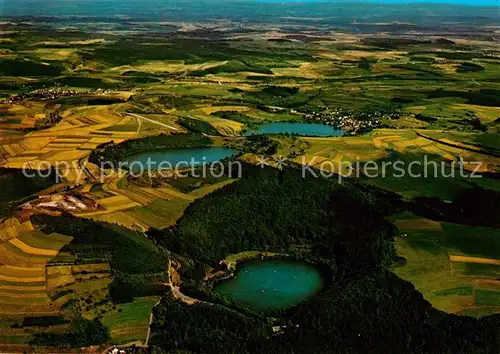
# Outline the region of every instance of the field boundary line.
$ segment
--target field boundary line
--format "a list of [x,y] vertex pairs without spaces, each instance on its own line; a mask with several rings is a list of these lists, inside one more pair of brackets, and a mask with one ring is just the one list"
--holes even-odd
[[460,143],[455,143],[439,140],[441,139],[434,138],[421,133],[417,131],[413,131],[416,135],[434,142],[440,144],[459,149],[481,154],[492,157],[499,158],[500,158],[500,154],[496,153],[497,152],[486,151],[480,148],[471,147],[470,145],[465,145],[467,144],[460,145]]

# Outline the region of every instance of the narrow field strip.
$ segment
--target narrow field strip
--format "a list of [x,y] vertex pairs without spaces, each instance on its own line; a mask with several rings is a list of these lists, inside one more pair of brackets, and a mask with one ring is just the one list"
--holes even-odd
[[469,263],[482,264],[496,265],[500,265],[500,260],[487,258],[475,257],[462,256],[454,255],[450,255],[449,258],[451,262]]
[[44,285],[34,286],[14,286],[0,285],[0,292],[6,292],[10,293],[11,292],[16,294],[13,296],[18,296],[18,294],[27,293],[41,293],[45,294],[47,287],[46,289],[45,283]]
[[[15,283],[38,283],[45,282],[45,276],[35,277],[23,277],[22,274],[16,277],[7,276],[3,275],[0,274],[0,281],[10,282]],[[0,282],[0,287],[2,286]]]
[[38,266],[46,264],[50,258],[46,256],[34,255],[30,255],[25,253],[20,249],[11,243],[7,242],[0,245],[0,262],[7,264],[13,264],[25,266],[29,266],[33,265]]
[[17,238],[25,244],[34,248],[45,250],[49,250],[58,251],[72,239],[59,240],[55,237],[51,237],[51,235],[47,235],[40,231],[34,231],[22,234]]
[[35,278],[45,277],[45,267],[25,267],[10,265],[0,265],[0,277],[5,276],[3,277],[22,278],[28,277]]
[[24,253],[32,255],[42,256],[53,257],[57,256],[58,252],[58,250],[54,250],[44,249],[33,247],[25,243],[18,238],[8,241],[12,244],[23,251]]

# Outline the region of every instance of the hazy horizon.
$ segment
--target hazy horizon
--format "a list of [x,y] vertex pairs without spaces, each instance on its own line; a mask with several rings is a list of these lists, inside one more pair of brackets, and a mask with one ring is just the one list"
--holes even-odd
[[[196,0],[144,0],[140,2],[132,0],[2,0],[0,16],[5,17],[28,16],[80,16],[105,17],[121,16],[136,17],[160,17],[164,18],[175,17],[181,12],[186,11],[186,15],[190,17],[217,16],[249,16],[248,10],[264,11],[258,15],[264,17],[267,10],[274,11],[279,15],[279,11],[288,12],[303,12],[308,15],[315,14],[326,16],[339,15],[332,12],[338,9],[344,10],[361,9],[368,11],[396,10],[403,13],[408,7],[411,12],[417,9],[414,14],[418,16],[421,11],[439,11],[445,17],[477,15],[477,12],[488,11],[490,17],[493,10],[493,17],[500,18],[500,12],[495,13],[494,7],[498,7],[499,0],[334,0]],[[475,7],[474,13],[470,13],[470,6]],[[449,6],[453,6],[453,11],[449,11]],[[346,15],[353,16],[352,12]],[[393,15],[387,12],[388,16]]]
[[313,21],[315,25],[336,26],[344,26],[352,23],[354,18],[359,23],[378,23],[397,22],[428,26],[434,26],[446,23],[471,23],[484,25],[500,23],[500,13],[498,7],[492,6],[498,4],[496,0],[345,0],[336,1],[316,0],[195,0],[144,0],[140,2],[128,0],[6,0],[1,7],[1,18],[36,18],[55,17],[59,18],[82,17],[101,21],[128,19],[140,21],[209,22],[215,20],[223,20],[260,23],[288,23],[307,20]]

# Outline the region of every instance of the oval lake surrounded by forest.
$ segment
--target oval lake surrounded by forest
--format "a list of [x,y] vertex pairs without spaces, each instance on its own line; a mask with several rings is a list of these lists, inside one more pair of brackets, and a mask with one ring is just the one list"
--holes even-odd
[[[135,171],[142,165],[146,171],[148,158],[151,158],[152,164],[151,168],[154,170],[159,167],[163,168],[167,168],[171,165],[174,169],[176,164],[179,164],[179,169],[189,168],[193,165],[199,165],[205,163],[212,163],[236,155],[239,151],[223,147],[203,147],[199,148],[173,148],[148,151],[135,154],[128,157],[126,162],[128,163],[132,170]],[[165,163],[161,167],[160,163]]]
[[249,260],[238,265],[235,277],[218,283],[215,287],[216,292],[242,305],[260,310],[286,309],[299,303],[309,298],[319,291],[323,285],[323,279],[318,269],[308,263],[282,259]]
[[260,125],[255,128],[250,129],[244,132],[245,136],[264,134],[296,134],[302,136],[343,136],[344,131],[329,125],[323,124],[311,123],[273,122],[275,123],[268,123]]

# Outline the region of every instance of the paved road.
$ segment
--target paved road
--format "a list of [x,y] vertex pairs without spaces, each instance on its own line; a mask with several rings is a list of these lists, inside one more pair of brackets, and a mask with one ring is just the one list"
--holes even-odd
[[133,113],[125,113],[125,115],[131,116],[138,119],[147,121],[148,122],[162,126],[172,130],[178,131],[179,129],[175,127],[150,119]]

